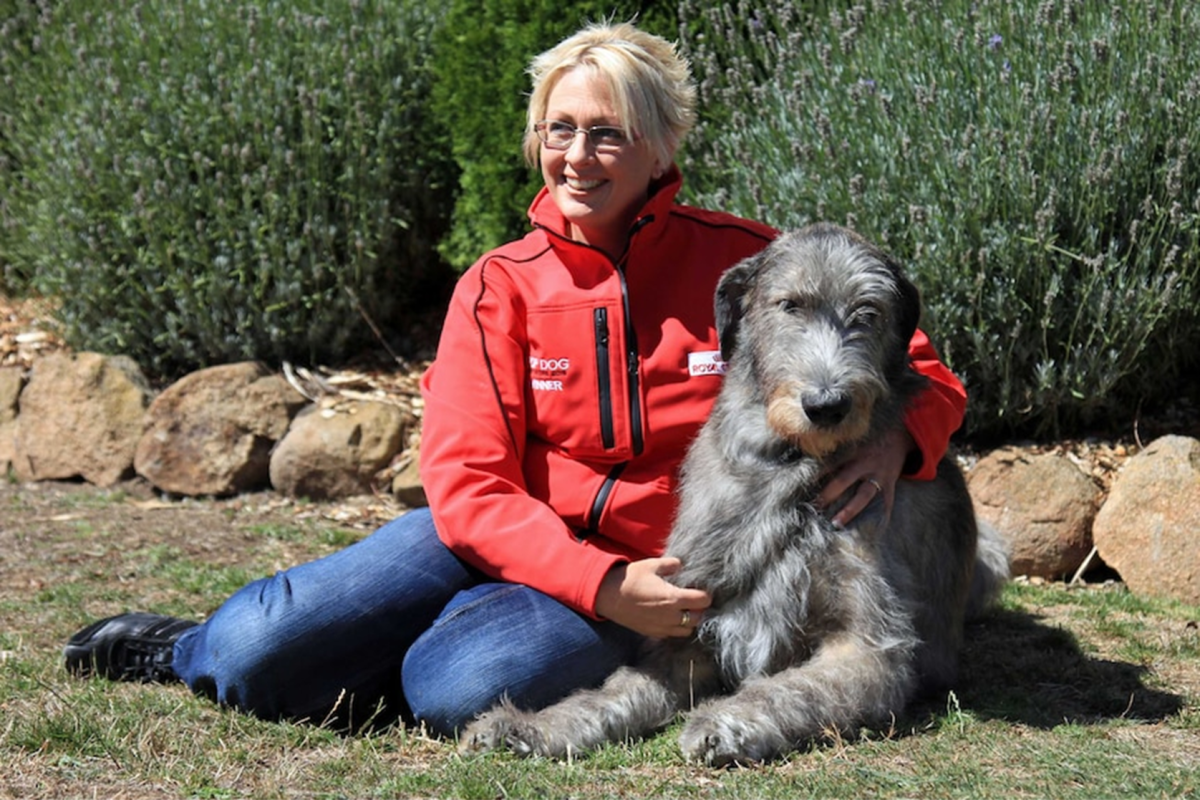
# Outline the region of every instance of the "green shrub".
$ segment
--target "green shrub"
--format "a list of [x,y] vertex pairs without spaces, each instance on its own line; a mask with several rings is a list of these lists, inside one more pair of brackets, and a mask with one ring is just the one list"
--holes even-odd
[[907,260],[926,300],[926,326],[948,364],[965,379],[972,399],[965,430],[972,433],[1065,433],[1119,419],[1127,429],[1143,399],[1148,406],[1179,391],[1199,348],[1200,179],[1200,5],[1182,2],[1114,4],[1064,0],[956,0],[821,4],[819,11],[801,11],[795,3],[773,0],[704,10],[692,4],[684,16],[695,20],[687,41],[709,119],[688,154],[693,199],[791,228],[821,218],[850,224]]
[[521,148],[530,83],[526,71],[530,60],[590,21],[637,19],[640,27],[674,39],[679,38],[674,5],[650,0],[584,0],[567,4],[553,0],[450,0],[446,22],[438,34],[433,68],[437,77],[431,109],[442,126],[449,132],[451,152],[461,172],[451,231],[439,250],[455,268],[464,269],[486,251],[528,232],[527,208],[542,184],[540,174],[524,165]]
[[268,0],[159,0],[127,1],[62,0],[43,12],[38,34],[42,55],[14,72],[20,108],[4,135],[20,176],[4,214],[5,250],[16,271],[33,276],[36,289],[61,300],[61,318],[75,347],[128,354],[150,371],[166,376],[202,365],[246,358],[316,361],[343,359],[373,341],[368,319],[392,331],[399,316],[443,270],[432,248],[442,231],[453,174],[424,112],[431,81],[426,66],[441,10],[422,0],[350,0],[344,3]]
[[35,47],[41,44],[37,36],[37,6],[28,0],[0,0],[0,292],[23,293],[31,276],[18,273],[11,263],[7,251],[4,223],[13,224],[8,210],[11,204],[11,188],[20,178],[11,140],[12,131],[17,122],[20,107],[16,76],[37,54]]

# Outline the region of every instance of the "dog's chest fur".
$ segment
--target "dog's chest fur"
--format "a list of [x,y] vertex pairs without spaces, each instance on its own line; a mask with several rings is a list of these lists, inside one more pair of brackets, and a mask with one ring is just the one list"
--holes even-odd
[[[773,481],[754,476],[755,469],[724,475],[725,480],[704,483],[712,491],[736,494],[749,492],[757,495],[753,514],[738,517],[713,515],[712,496],[704,498],[703,513],[692,514],[686,494],[682,499],[680,515],[667,546],[667,554],[679,557],[684,565],[677,577],[678,584],[704,588],[715,600],[698,631],[699,640],[717,662],[726,685],[735,686],[752,677],[771,674],[806,659],[817,642],[839,624],[831,597],[854,557],[855,548],[851,533],[836,530],[810,502],[817,468],[813,462],[773,466]],[[780,471],[791,472],[792,481],[779,481]],[[726,507],[746,509],[744,501]],[[820,571],[810,569],[810,564],[820,564]]]

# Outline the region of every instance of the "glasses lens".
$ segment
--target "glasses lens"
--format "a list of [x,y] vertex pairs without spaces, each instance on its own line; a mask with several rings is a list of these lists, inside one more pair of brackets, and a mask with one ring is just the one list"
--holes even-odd
[[626,136],[620,128],[607,126],[598,126],[590,129],[588,133],[591,143],[598,148],[618,148],[624,144],[627,140]]
[[595,149],[610,150],[620,149],[629,139],[621,128],[612,126],[598,126],[587,129],[577,128],[565,122],[550,120],[543,120],[535,125],[535,130],[542,142],[551,149],[563,150],[570,148],[579,132],[585,132],[590,143]]
[[546,120],[539,123],[535,128],[541,140],[548,146],[555,149],[564,149],[570,146],[575,136],[575,128],[567,123]]

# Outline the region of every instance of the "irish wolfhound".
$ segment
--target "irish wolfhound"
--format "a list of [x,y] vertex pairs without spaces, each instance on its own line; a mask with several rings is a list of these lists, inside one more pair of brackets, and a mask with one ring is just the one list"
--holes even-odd
[[679,741],[685,757],[715,765],[766,760],[834,731],[842,735],[900,712],[917,691],[947,687],[955,678],[964,618],[970,604],[982,606],[1007,578],[1007,560],[996,532],[978,528],[962,476],[950,457],[942,460],[934,481],[899,481],[889,520],[879,498],[843,529],[812,505],[825,477],[850,448],[901,424],[907,403],[925,382],[910,366],[907,349],[920,313],[918,293],[891,257],[849,230],[819,224],[781,237],[762,253],[731,268],[718,283],[716,313],[721,348],[729,366],[718,401],[685,460],[678,516],[665,549],[684,565],[673,581],[709,591],[714,599],[693,639],[649,640],[637,665],[619,669],[598,689],[580,691],[541,711],[527,713],[504,701],[466,727],[460,744],[467,751],[498,749],[560,757],[659,729],[690,707]]

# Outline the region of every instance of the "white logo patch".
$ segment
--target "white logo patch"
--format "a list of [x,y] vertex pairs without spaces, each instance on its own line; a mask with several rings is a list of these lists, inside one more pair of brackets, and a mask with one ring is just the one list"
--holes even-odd
[[565,357],[559,358],[542,358],[535,356],[529,356],[529,368],[532,373],[540,375],[565,375],[570,368],[570,359]]
[[564,380],[571,366],[570,359],[566,357],[552,358],[547,358],[531,355],[528,360],[531,377],[531,387],[534,391],[543,392],[565,392]]
[[725,375],[727,363],[722,359],[719,351],[702,351],[688,354],[688,372],[690,376],[715,375]]

